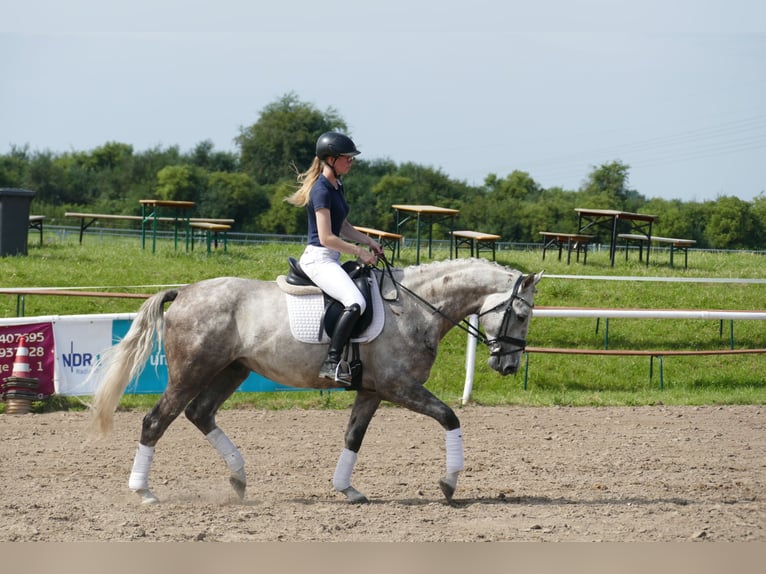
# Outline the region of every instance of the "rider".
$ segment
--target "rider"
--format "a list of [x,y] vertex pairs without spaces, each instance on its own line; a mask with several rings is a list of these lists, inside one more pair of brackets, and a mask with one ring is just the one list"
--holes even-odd
[[[310,167],[304,172],[298,175],[299,189],[286,200],[293,205],[306,207],[308,214],[308,243],[300,260],[300,266],[308,277],[325,292],[342,303],[345,308],[335,325],[326,359],[320,368],[319,377],[333,380],[347,386],[351,384],[351,373],[344,369],[341,359],[341,353],[357,321],[366,308],[366,301],[352,280],[340,264],[340,253],[353,255],[365,264],[372,265],[383,252],[378,242],[355,229],[346,219],[349,211],[341,176],[348,173],[356,155],[360,153],[351,139],[342,133],[326,132],[319,137],[316,144],[316,155]],[[367,245],[370,250],[356,243]]]

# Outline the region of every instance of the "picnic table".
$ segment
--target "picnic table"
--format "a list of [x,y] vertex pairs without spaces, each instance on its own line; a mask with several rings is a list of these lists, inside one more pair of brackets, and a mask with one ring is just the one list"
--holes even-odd
[[195,202],[189,201],[180,201],[156,199],[143,199],[139,201],[142,211],[141,229],[142,245],[142,249],[145,248],[147,224],[151,224],[152,242],[152,254],[156,249],[157,224],[160,219],[161,209],[165,209],[169,210],[173,219],[174,231],[174,247],[176,251],[178,247],[178,234],[179,226],[182,226],[185,234],[186,246],[186,250],[189,251],[189,242],[191,238],[190,231],[190,211],[195,206]]
[[581,251],[583,254],[583,264],[587,264],[588,243],[593,240],[594,236],[581,234],[558,232],[540,231],[539,233],[544,239],[542,254],[542,258],[544,261],[546,251],[551,248],[556,248],[558,251],[558,260],[560,261],[562,257],[562,250],[566,246],[567,258],[567,264],[570,264],[572,250],[574,249],[576,253],[576,259],[579,263],[579,258]]
[[[421,229],[422,225],[428,225],[428,251],[429,259],[432,255],[432,232],[433,224],[443,221],[448,221],[450,232],[452,232],[454,227],[454,219],[458,214],[460,210],[429,205],[417,205],[395,204],[391,207],[396,211],[397,223],[397,233],[401,234],[401,228],[406,222],[415,217],[417,222],[416,255],[416,264],[420,263]],[[452,240],[450,240],[450,258],[452,258]]]
[[652,224],[658,216],[616,210],[606,209],[574,208],[578,215],[578,233],[582,234],[594,227],[606,227],[610,234],[610,264],[614,267],[618,235],[618,223],[623,220],[629,224],[629,232],[647,238],[647,250],[646,265],[649,265],[649,245],[651,241]]
[[482,250],[492,251],[492,260],[496,261],[496,242],[502,237],[499,235],[470,230],[457,230],[451,232],[454,240],[454,250],[455,256],[457,259],[460,246],[468,246],[471,257],[479,257]]

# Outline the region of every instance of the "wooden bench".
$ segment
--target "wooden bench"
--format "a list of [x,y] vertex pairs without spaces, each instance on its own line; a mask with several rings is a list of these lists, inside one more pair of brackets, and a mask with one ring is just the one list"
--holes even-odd
[[536,347],[526,347],[524,351],[525,359],[525,368],[523,384],[523,389],[527,389],[529,365],[529,354],[536,353],[580,355],[633,356],[648,356],[650,360],[649,374],[650,383],[653,376],[653,364],[654,358],[658,358],[659,366],[660,390],[664,390],[663,363],[663,357],[672,356],[732,355],[737,354],[761,354],[766,353],[766,349],[731,349],[709,350],[628,350],[606,349],[558,348]]
[[576,255],[576,261],[579,262],[579,258],[581,251],[583,254],[583,264],[587,264],[588,244],[596,237],[593,235],[585,235],[583,234],[543,231],[538,232],[544,239],[542,254],[542,258],[544,261],[546,251],[550,248],[558,248],[558,260],[561,260],[563,247],[566,247],[567,255],[567,264],[570,264],[572,251],[574,248]]
[[470,257],[479,257],[481,249],[492,252],[492,260],[496,261],[496,243],[502,236],[475,231],[465,230],[451,231],[454,241],[455,256],[457,259],[459,246],[467,244],[470,248]]
[[97,214],[74,212],[66,212],[64,217],[78,218],[80,219],[79,242],[81,245],[85,231],[94,223],[98,220],[112,220],[135,221],[141,221],[142,217],[138,215]]
[[[206,222],[204,221],[190,221],[189,226],[193,229],[203,230],[206,239],[207,253],[211,253],[211,244],[217,249],[218,245],[218,240],[219,234],[222,236],[224,252],[227,252],[227,238],[228,232],[231,228],[231,225],[227,224]],[[193,252],[194,246],[194,242],[192,238],[191,248]]]
[[[674,251],[682,251],[684,254],[684,268],[688,269],[688,248],[692,247],[696,244],[696,240],[665,237],[652,235],[651,242],[653,242],[670,245],[670,267],[674,267]],[[628,258],[628,246],[630,242],[637,242],[639,245],[639,260],[643,262],[643,251],[644,243],[647,243],[647,262],[648,264],[649,252],[648,238],[640,234],[618,234],[617,238],[625,240],[626,244],[626,262]]]
[[[64,217],[78,218],[80,221],[79,242],[82,243],[84,233],[90,226],[98,220],[112,220],[135,221],[141,222],[144,219],[139,215],[114,214],[84,213],[80,212],[66,212]],[[190,218],[189,223],[210,223],[228,225],[232,225],[235,221],[231,219],[201,218]],[[175,218],[171,217],[161,217],[157,220],[164,222],[176,222]]]
[[39,242],[41,246],[43,243],[43,224],[46,216],[40,215],[29,215],[29,229],[37,229],[39,232]]
[[403,235],[379,230],[377,229],[359,226],[354,226],[355,229],[369,236],[374,237],[377,239],[383,249],[391,248],[391,263],[393,263],[396,256],[400,255],[400,247],[403,239]]

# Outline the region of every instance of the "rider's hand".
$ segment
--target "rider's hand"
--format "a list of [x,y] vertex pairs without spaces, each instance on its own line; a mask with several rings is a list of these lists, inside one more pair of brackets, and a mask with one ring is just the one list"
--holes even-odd
[[362,249],[359,255],[359,259],[366,265],[375,265],[377,262],[378,255],[369,251],[365,249]]
[[377,242],[373,241],[371,245],[371,248],[376,256],[376,257],[380,257],[384,255],[384,251],[381,245]]

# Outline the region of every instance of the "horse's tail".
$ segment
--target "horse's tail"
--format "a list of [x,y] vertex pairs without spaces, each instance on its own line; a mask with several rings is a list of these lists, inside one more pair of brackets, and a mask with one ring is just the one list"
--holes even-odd
[[117,345],[105,350],[88,377],[92,377],[98,371],[103,371],[103,377],[95,393],[91,408],[93,417],[92,422],[93,430],[103,435],[107,434],[113,427],[113,414],[128,384],[140,375],[153,350],[155,341],[161,349],[162,341],[164,303],[175,300],[179,290],[172,289],[157,293],[144,302],[126,335]]

